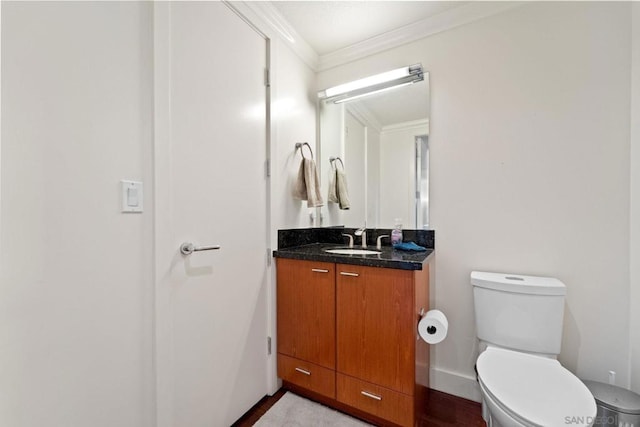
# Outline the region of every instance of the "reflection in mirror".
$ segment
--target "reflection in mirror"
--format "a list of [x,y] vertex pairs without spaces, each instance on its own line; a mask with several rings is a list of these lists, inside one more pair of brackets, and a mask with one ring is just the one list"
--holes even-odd
[[327,203],[321,210],[322,226],[344,225],[348,227],[360,227],[366,224],[370,228],[393,228],[396,218],[400,218],[404,228],[428,229],[429,219],[429,173],[429,76],[425,71],[423,81],[342,103],[321,101],[319,106],[320,124],[320,170],[323,190],[329,188],[330,177],[335,173],[334,166],[340,162],[330,162],[330,157],[340,157],[344,165],[350,204],[349,210],[341,210],[337,203]]

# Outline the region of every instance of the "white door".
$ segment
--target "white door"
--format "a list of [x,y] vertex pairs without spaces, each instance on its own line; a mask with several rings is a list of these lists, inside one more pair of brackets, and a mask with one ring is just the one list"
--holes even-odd
[[[172,2],[155,4],[154,31],[156,150],[156,295],[158,426],[175,427],[213,427],[229,425],[267,393],[267,182],[265,177],[266,143],[266,92],[264,74],[267,58],[267,40],[221,2]],[[178,249],[183,242],[190,242],[197,246],[219,245],[220,249],[182,255]]]

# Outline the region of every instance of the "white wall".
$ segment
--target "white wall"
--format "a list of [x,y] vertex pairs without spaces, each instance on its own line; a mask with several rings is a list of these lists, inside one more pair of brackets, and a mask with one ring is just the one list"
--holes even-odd
[[[318,156],[316,140],[316,110],[317,96],[315,83],[316,75],[310,66],[293,51],[288,43],[253,9],[242,3],[231,3],[247,20],[270,39],[270,45],[271,119],[269,153],[271,177],[270,190],[270,224],[271,228],[269,237],[271,250],[277,248],[277,233],[279,229],[310,227],[316,225],[315,208],[308,208],[306,202],[297,200],[292,197],[292,186],[297,174],[302,157],[295,147],[296,142],[309,142],[314,152],[314,159]],[[266,375],[270,391],[275,392],[279,388],[275,352],[277,345],[275,307],[276,302],[275,279],[275,268],[272,268],[268,292],[269,324],[273,350]],[[326,204],[326,192],[322,193]]]
[[344,142],[344,154],[343,158],[347,179],[351,209],[342,211],[342,223],[337,225],[348,225],[355,226],[364,225],[367,195],[364,191],[357,191],[366,188],[366,159],[367,145],[366,136],[367,130],[366,126],[347,110],[345,111]]
[[[18,427],[125,426],[153,426],[152,279],[152,166],[151,162],[152,124],[152,35],[150,3],[56,3],[2,2],[2,204],[0,280],[0,425]],[[141,214],[120,214],[120,179],[144,180],[146,211]]]
[[[317,54],[310,49],[304,40],[291,38],[295,31],[274,14],[273,9],[260,2],[230,2],[230,6],[235,9],[270,40],[271,112],[270,146],[271,176],[271,207],[272,245],[276,248],[277,229],[314,226],[315,220],[310,220],[310,214],[315,214],[315,208],[307,208],[307,203],[292,198],[292,186],[302,158],[295,148],[296,142],[309,142],[314,152],[314,158],[318,157],[316,140],[317,132],[316,124],[317,120],[316,113],[317,100],[316,75],[313,69],[317,62]],[[327,198],[323,191],[323,199]]]
[[[322,142],[321,146],[322,150],[320,158],[323,194],[328,192],[330,175],[333,169],[329,162],[329,158],[339,156],[343,160],[350,205],[349,210],[340,210],[336,203],[327,203],[321,208],[322,226],[330,226],[347,225],[353,227],[359,227],[366,223],[368,227],[375,227],[379,225],[379,185],[380,163],[380,131],[368,121],[373,116],[364,108],[345,108],[345,104],[326,104],[321,105],[320,133]],[[338,161],[338,168],[343,167]]]
[[[272,186],[272,228],[274,232],[274,246],[277,241],[276,234],[277,229],[313,226],[309,215],[315,212],[315,208],[309,209],[306,202],[295,200],[292,196],[292,186],[297,174],[302,157],[295,149],[295,142],[308,142],[313,149],[316,160],[316,97],[314,81],[315,73],[289,49],[284,43],[277,39],[273,39],[272,60],[273,91],[272,96],[272,115],[274,130],[271,150]],[[326,203],[326,194],[322,193],[323,197]]]
[[[366,159],[367,177],[366,181],[367,201],[367,216],[366,221],[367,227],[376,227],[380,228],[380,208],[381,204],[380,193],[380,184],[381,166],[383,162],[381,162],[381,136],[380,131],[372,126],[367,126],[367,144]],[[355,225],[360,224],[360,222],[354,222],[348,225]]]
[[[326,189],[328,194],[329,185],[332,172],[332,166],[329,160],[330,157],[337,157],[344,158],[344,104],[320,103],[318,108],[321,116],[318,125],[320,129],[320,138],[323,144],[318,144],[318,148],[322,150],[317,152],[320,160],[319,164],[321,171],[320,175],[321,179],[321,188]],[[339,204],[326,201],[325,206],[321,208],[322,221],[322,225],[332,225],[343,224],[342,215],[344,211],[339,209]]]
[[405,127],[400,124],[389,129],[383,129],[381,136],[381,148],[380,157],[386,160],[380,164],[380,224],[388,228],[394,228],[396,218],[400,218],[404,228],[416,229],[416,215],[415,197],[416,191],[416,171],[415,136],[428,135],[428,125],[417,127],[411,123],[407,123]]
[[631,389],[640,394],[640,119],[640,61],[640,3],[634,2],[632,6],[632,15],[633,29],[632,38],[633,42],[632,51],[632,86],[631,127],[631,251],[630,259],[631,263],[630,298],[630,339],[631,351],[630,355]]
[[568,285],[562,363],[580,376],[606,382],[609,369],[617,372],[619,385],[628,385],[629,289],[629,201],[630,3],[571,3],[541,2],[529,4],[416,42],[319,73],[319,87],[326,87],[380,71],[420,61],[431,76],[431,223],[437,234],[437,271],[431,304],[449,315],[449,338],[435,347],[432,360],[432,386],[447,392],[478,399],[473,366],[477,355],[472,294],[468,276],[473,269],[556,276]]
[[[271,113],[272,121],[270,154],[271,170],[270,200],[271,208],[271,249],[277,249],[277,231],[281,229],[311,227],[315,225],[315,208],[307,208],[307,202],[297,200],[292,197],[292,186],[297,175],[302,157],[299,151],[295,150],[295,142],[308,142],[313,149],[316,160],[318,155],[316,148],[316,96],[314,83],[315,73],[274,34],[270,34],[271,38],[272,109]],[[276,304],[276,291],[275,268],[272,268],[269,291],[270,325],[273,352],[271,357],[270,371],[266,373],[271,392],[278,390],[276,351],[277,342],[275,308]],[[326,194],[322,194],[326,204]]]

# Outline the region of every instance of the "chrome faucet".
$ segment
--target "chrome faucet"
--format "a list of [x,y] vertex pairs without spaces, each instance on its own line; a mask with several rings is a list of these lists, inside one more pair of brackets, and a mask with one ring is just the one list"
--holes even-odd
[[342,236],[348,237],[349,239],[349,248],[353,248],[354,246],[354,239],[352,235],[343,233]]
[[384,238],[388,238],[391,236],[387,235],[381,235],[377,237],[377,242],[376,246],[377,250],[381,250],[382,248],[381,240]]
[[367,248],[366,231],[366,223],[365,226],[356,230],[354,233],[355,236],[361,236],[361,247],[363,248]]

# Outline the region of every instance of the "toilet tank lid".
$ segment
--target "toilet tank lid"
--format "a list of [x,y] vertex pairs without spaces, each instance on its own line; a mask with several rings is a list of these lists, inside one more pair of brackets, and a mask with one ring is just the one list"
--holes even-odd
[[531,276],[516,274],[485,272],[473,271],[471,274],[471,284],[474,286],[506,292],[541,295],[549,295],[553,296],[566,294],[566,286],[559,279],[548,277]]

